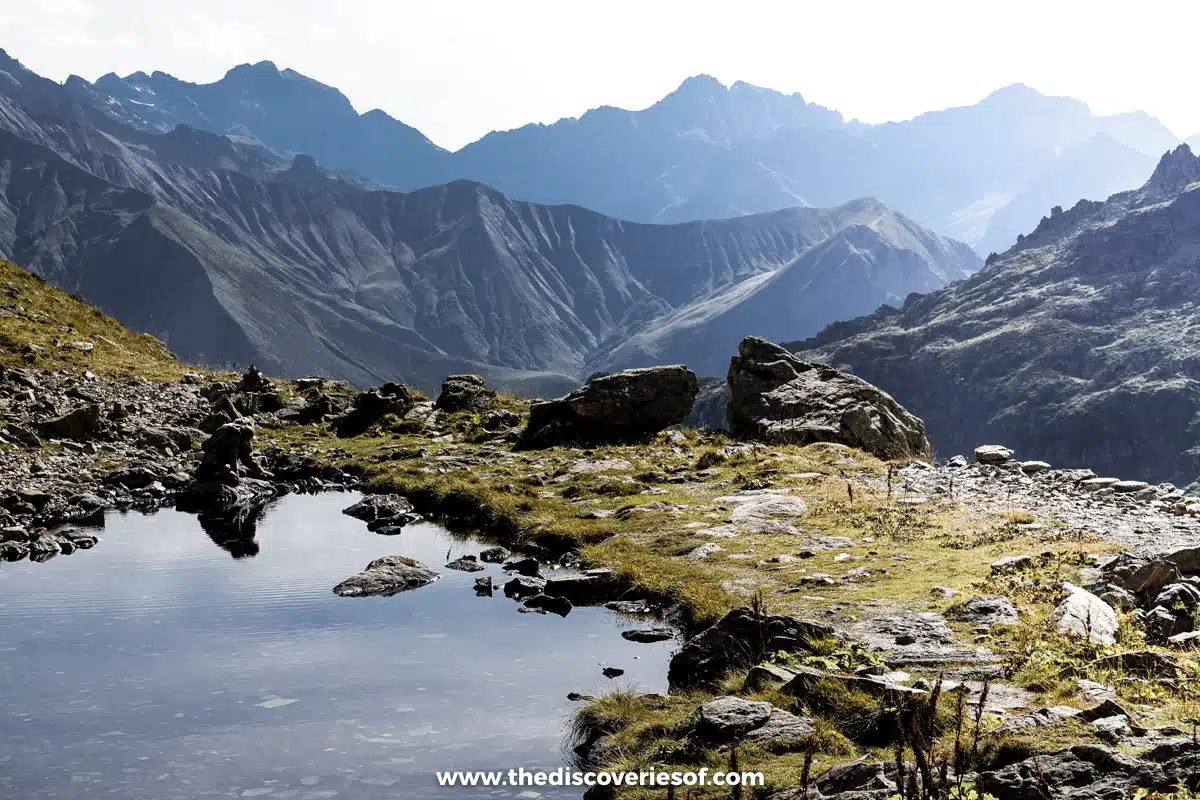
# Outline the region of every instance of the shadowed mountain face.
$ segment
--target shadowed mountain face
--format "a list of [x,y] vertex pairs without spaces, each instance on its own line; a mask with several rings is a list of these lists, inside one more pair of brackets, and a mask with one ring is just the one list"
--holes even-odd
[[707,76],[692,77],[658,103],[636,112],[606,106],[550,125],[534,124],[488,135],[454,153],[442,150],[414,129],[377,110],[359,115],[340,91],[268,62],[237,67],[213,84],[191,84],[162,73],[105,76],[92,84],[75,77],[66,83],[73,96],[132,127],[162,133],[179,124],[249,139],[285,156],[306,152],[331,169],[350,171],[387,186],[411,188],[466,179],[486,183],[515,198],[536,202],[578,204],[621,219],[665,223],[756,214],[799,205],[830,208],[869,195],[940,233],[968,242],[982,253],[1006,249],[1051,206],[1107,196],[1143,183],[1153,167],[1153,160],[1180,141],[1158,121],[1141,112],[1100,117],[1074,99],[1045,96],[1020,84],[1004,88],[972,106],[927,113],[908,121],[874,126],[844,121],[840,113],[806,101],[798,94],[787,95],[741,82],[728,87]]
[[[616,368],[638,363],[653,353],[697,359],[719,372],[750,321],[775,335],[803,336],[838,318],[869,312],[881,302],[961,278],[979,265],[968,247],[936,236],[871,199],[828,210],[797,208],[738,219],[670,225],[630,224],[574,206],[547,206],[518,201],[469,180],[401,193],[325,171],[308,155],[286,162],[259,144],[183,126],[155,134],[99,113],[80,85],[45,82],[10,61],[0,91],[0,253],[85,297],[137,329],[155,333],[184,358],[210,363],[251,362],[287,375],[316,372],[369,384],[399,377],[429,389],[451,372],[479,372],[501,386],[548,393],[572,384],[596,364]],[[621,348],[632,333],[641,337],[636,347]]]
[[1200,314],[1200,161],[1184,145],[1162,158],[1149,181],[1138,190],[1115,195],[1104,203],[1083,201],[1065,212],[1058,208],[1016,246],[965,281],[853,321],[836,324],[794,348],[848,367],[865,379],[882,386],[926,422],[931,441],[944,454],[962,451],[993,440],[1015,448],[1023,457],[1044,459],[1057,465],[1091,467],[1097,472],[1188,485],[1200,478]]

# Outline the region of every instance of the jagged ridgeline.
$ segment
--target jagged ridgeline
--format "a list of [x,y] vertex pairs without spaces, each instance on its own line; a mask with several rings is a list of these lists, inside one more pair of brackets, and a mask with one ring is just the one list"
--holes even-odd
[[925,421],[934,448],[943,453],[964,452],[980,441],[1003,441],[1033,458],[1091,468],[1098,472],[1190,485],[1200,476],[1200,311],[1196,298],[1200,280],[1200,161],[1185,144],[1163,157],[1150,180],[1139,189],[1115,195],[1102,203],[1083,201],[1069,210],[1056,209],[1032,232],[969,279],[854,321],[832,325],[818,336],[791,346],[837,365],[847,365],[861,377],[882,386]]
[[51,286],[42,279],[0,258],[0,366],[34,366],[44,369],[92,370],[103,374],[124,375],[166,380],[180,377],[186,370],[160,341],[149,335],[133,333],[119,322],[83,301]]

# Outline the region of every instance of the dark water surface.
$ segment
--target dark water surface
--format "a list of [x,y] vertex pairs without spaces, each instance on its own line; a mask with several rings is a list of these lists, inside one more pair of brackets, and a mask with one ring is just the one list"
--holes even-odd
[[[259,555],[236,560],[212,542],[192,516],[166,510],[152,516],[111,514],[97,548],[41,563],[0,564],[0,798],[298,798],[579,797],[579,789],[438,789],[432,771],[556,767],[564,763],[561,744],[570,691],[602,690],[615,684],[599,675],[602,663],[627,670],[617,683],[662,692],[673,643],[635,644],[620,638],[620,629],[637,624],[603,609],[579,608],[566,617],[517,613],[517,604],[501,595],[477,599],[471,588],[476,575],[505,578],[497,565],[475,575],[442,569],[447,557],[479,552],[482,544],[458,540],[431,523],[413,526],[397,537],[378,536],[341,512],[357,494],[283,497],[258,523]],[[389,554],[410,555],[443,574],[438,583],[391,598],[338,598],[330,589],[375,558]]]

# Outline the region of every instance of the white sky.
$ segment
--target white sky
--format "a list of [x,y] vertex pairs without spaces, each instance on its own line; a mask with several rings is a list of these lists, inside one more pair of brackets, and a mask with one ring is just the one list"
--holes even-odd
[[1196,93],[1196,33],[1200,28],[1200,4],[1191,0],[1142,0],[1136,3],[1054,0],[992,2],[924,0],[633,0],[375,0],[0,0],[0,46],[41,75],[60,80],[75,72],[91,81],[107,72],[164,71],[187,80],[209,83],[235,64],[269,59],[341,89],[361,112],[377,107],[421,130],[438,144],[455,149],[491,130],[573,116],[600,104],[640,109],[669,92],[690,74],[708,73],[728,84],[738,79],[792,93],[868,122],[908,118],[926,110],[973,103],[1000,86],[1022,81],[1047,94],[1073,95],[1100,113],[1145,109],[1181,136],[1200,132],[1200,106]]

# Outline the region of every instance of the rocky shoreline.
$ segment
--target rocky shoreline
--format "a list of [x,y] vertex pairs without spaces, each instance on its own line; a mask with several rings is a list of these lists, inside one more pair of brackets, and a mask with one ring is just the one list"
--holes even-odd
[[[212,539],[236,556],[253,555],[254,518],[265,502],[287,492],[362,487],[370,494],[346,511],[380,535],[398,535],[421,514],[478,528],[512,550],[494,547],[444,566],[474,572],[478,559],[501,562],[511,577],[502,585],[478,582],[478,593],[501,591],[527,613],[564,614],[583,604],[654,613],[666,623],[632,632],[646,642],[684,634],[670,671],[671,695],[634,698],[649,717],[694,702],[685,723],[672,729],[684,752],[715,758],[746,747],[768,759],[812,751],[830,717],[829,688],[917,715],[941,696],[960,696],[987,718],[989,741],[1068,723],[1079,727],[1077,746],[1033,759],[998,758],[963,776],[1003,800],[1036,796],[1038,775],[1089,775],[1078,798],[1105,797],[1111,785],[1160,788],[1171,771],[1195,758],[1180,727],[1124,703],[1125,684],[1093,681],[1092,676],[1121,674],[1155,686],[1180,685],[1194,640],[1192,609],[1200,605],[1200,556],[1180,555],[1200,541],[1200,501],[1169,485],[1152,486],[1016,459],[1009,449],[992,444],[937,465],[915,457],[927,453],[919,422],[880,392],[791,360],[758,342],[743,351],[736,401],[742,414],[768,409],[771,446],[673,430],[691,411],[688,401],[654,406],[655,369],[595,377],[571,396],[526,410],[502,402],[475,376],[452,376],[432,403],[398,383],[358,392],[314,378],[275,384],[252,369],[236,380],[192,373],[165,385],[69,371],[0,370],[0,472],[15,489],[0,498],[4,558],[41,560],[97,544],[89,529],[110,508],[151,511],[168,505],[196,513]],[[909,569],[898,525],[924,531],[937,514],[1001,520],[1000,541],[1109,542],[1137,548],[1126,556],[1083,557],[1070,568],[1075,585],[1060,578],[1063,556],[1007,551],[980,585],[995,591],[940,611],[918,610],[911,601],[843,602],[837,593],[867,592],[879,577]],[[1071,705],[1037,705],[1040,694],[1018,683],[1010,633],[1040,613],[1028,600],[1052,610],[1050,629],[1072,653]],[[802,790],[785,789],[773,798],[889,798],[928,754],[909,741],[909,758],[896,765],[863,759],[826,772]],[[654,572],[604,562],[620,540],[633,537],[631,560],[707,578],[719,592],[755,600],[709,620],[675,583],[657,587]],[[347,598],[415,590],[438,578],[435,570],[399,556],[377,559],[333,590]],[[636,743],[635,728],[610,724],[581,727],[574,751],[581,764],[612,768]],[[582,534],[528,525],[535,501],[565,502],[573,524],[629,533]],[[815,503],[857,520],[882,533],[851,538],[813,528]],[[868,467],[844,442],[906,457],[882,467]],[[814,609],[808,614],[771,612],[758,608],[761,596]],[[671,366],[661,374],[693,399],[699,385]],[[1113,648],[1131,629],[1146,640],[1144,649]],[[775,466],[816,458],[823,472]],[[574,565],[574,574],[543,576],[542,566]],[[614,444],[606,445],[596,419],[612,422]],[[829,380],[814,408],[809,383]],[[948,534],[941,548],[977,547]],[[1151,749],[1135,760],[1112,747]],[[584,719],[605,698],[584,698]],[[837,735],[864,745],[852,726]],[[940,602],[960,591],[934,587]],[[816,438],[828,445],[803,451]]]

